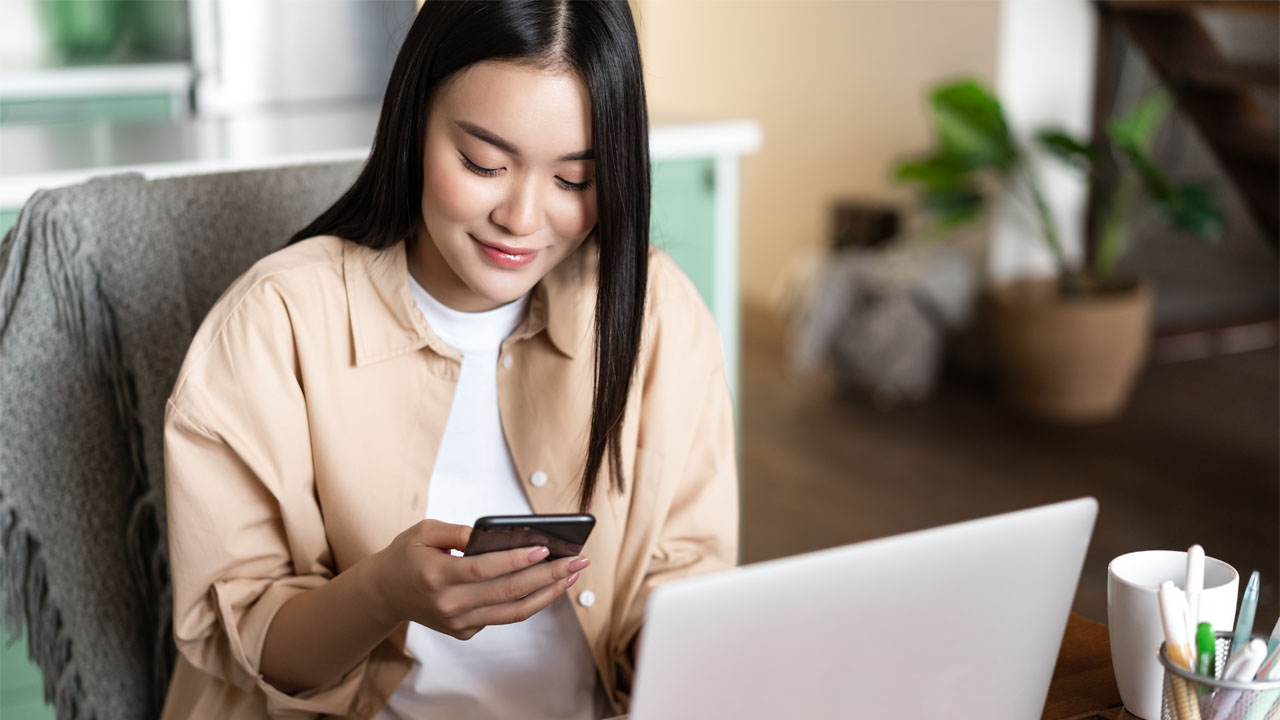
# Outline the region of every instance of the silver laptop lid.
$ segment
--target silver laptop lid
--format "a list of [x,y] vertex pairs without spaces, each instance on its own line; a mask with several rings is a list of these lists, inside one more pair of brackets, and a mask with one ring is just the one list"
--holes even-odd
[[863,718],[1023,720],[1040,716],[1097,512],[1096,499],[1081,499],[753,565],[718,574],[671,583],[655,592],[648,606],[631,716],[635,720],[819,718]]

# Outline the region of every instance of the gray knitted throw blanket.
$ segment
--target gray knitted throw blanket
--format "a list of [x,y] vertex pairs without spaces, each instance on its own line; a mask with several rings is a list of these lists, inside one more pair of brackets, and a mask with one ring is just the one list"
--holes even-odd
[[0,591],[10,643],[26,629],[31,656],[43,674],[45,698],[54,704],[58,718],[156,718],[160,713],[174,661],[163,471],[163,409],[190,340],[206,312],[229,283],[259,258],[280,247],[348,187],[360,166],[344,163],[147,181],[132,173],[33,195],[0,246]]

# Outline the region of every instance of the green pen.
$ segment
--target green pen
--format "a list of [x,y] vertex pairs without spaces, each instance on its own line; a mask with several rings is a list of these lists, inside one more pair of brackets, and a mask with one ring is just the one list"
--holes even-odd
[[[1215,634],[1210,623],[1206,622],[1200,622],[1197,627],[1196,643],[1197,647],[1197,661],[1196,672],[1200,675],[1211,679],[1216,677],[1216,669]],[[1198,683],[1199,693],[1206,696],[1212,689],[1206,684]]]

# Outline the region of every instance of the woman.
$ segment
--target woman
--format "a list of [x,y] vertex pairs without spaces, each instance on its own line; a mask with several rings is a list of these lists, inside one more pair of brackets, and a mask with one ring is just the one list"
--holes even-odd
[[[648,247],[649,175],[644,89],[634,26],[627,3],[428,3],[420,11],[395,62],[369,161],[350,190],[282,250],[258,262],[219,299],[195,337],[166,410],[166,460],[175,635],[180,655],[165,709],[165,717],[588,718],[625,710],[646,598],[663,581],[732,566],[737,554],[737,491],[732,412],[714,323],[693,287],[666,256]],[[544,562],[547,548],[537,546],[461,558],[474,519],[482,515],[590,511],[598,522],[580,557]]]

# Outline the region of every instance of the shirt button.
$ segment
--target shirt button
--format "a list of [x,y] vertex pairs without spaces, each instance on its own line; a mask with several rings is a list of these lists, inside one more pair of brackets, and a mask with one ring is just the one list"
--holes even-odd
[[514,361],[511,355],[507,353],[503,358],[502,362],[504,369],[510,370],[512,368]]
[[531,484],[536,487],[542,487],[546,485],[548,481],[548,477],[546,473],[542,471],[536,471],[531,475],[530,480]]
[[590,590],[584,590],[579,594],[578,599],[579,604],[584,607],[589,607],[593,606],[596,600],[595,594]]

